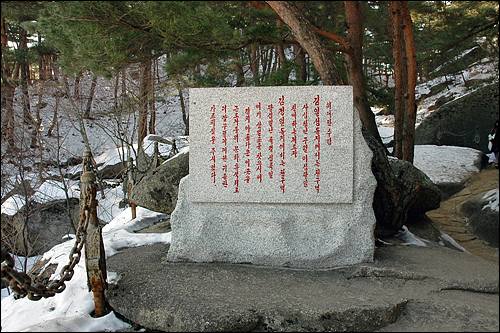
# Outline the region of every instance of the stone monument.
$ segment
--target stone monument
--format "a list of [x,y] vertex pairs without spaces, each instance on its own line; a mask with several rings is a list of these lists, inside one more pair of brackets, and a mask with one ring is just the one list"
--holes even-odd
[[169,261],[216,262],[244,263],[301,268],[325,268],[373,261],[375,218],[372,207],[376,181],[371,171],[372,153],[363,139],[358,112],[353,109],[352,86],[309,86],[304,87],[258,87],[190,89],[190,149],[189,164],[190,174],[181,180],[176,208],[171,217],[172,233],[171,246],[167,257]]

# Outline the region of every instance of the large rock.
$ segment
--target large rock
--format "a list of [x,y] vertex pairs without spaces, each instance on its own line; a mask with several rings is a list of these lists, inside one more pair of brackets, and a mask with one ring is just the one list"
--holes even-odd
[[[74,233],[71,223],[73,222],[76,228],[79,220],[79,200],[75,198],[70,198],[69,205],[71,220],[69,216],[66,204],[66,200],[58,200],[42,203],[32,202],[29,206],[29,210],[27,215],[27,206],[22,207],[15,215],[11,216],[4,214],[1,215],[2,235],[2,244],[8,248],[10,252],[25,256],[30,256],[42,254],[63,241],[61,238],[69,233]],[[23,240],[23,227],[27,225],[26,233],[28,242],[26,244],[26,248]]]
[[443,247],[389,246],[375,249],[375,263],[356,265],[339,269],[315,271],[216,263],[206,264],[166,263],[168,244],[155,244],[137,248],[126,249],[107,259],[108,270],[119,273],[120,279],[107,290],[107,298],[114,310],[133,322],[153,331],[211,331],[261,332],[368,331],[448,331],[497,331],[499,323],[498,265],[472,255]]
[[389,163],[395,176],[402,181],[402,185],[406,187],[403,193],[412,193],[413,197],[412,202],[408,211],[408,218],[411,220],[420,219],[427,211],[435,209],[439,207],[441,199],[441,193],[439,189],[426,174],[414,166],[409,162],[393,158],[389,158]]
[[175,208],[177,201],[179,181],[189,173],[189,153],[186,147],[181,152],[170,159],[166,161],[146,177],[142,178],[140,182],[135,185],[133,189],[131,199],[138,205],[154,211],[170,214]]
[[445,104],[441,106],[426,118],[422,122],[416,129],[415,142],[418,146],[426,144],[456,146],[475,148],[484,152],[488,152],[488,135],[498,117],[499,103],[498,104],[499,94],[498,81],[492,84],[478,89],[460,98]]
[[257,203],[239,202],[235,203],[193,202],[187,196],[187,188],[196,189],[196,184],[190,184],[191,175],[181,180],[177,205],[171,217],[172,233],[172,246],[167,256],[170,261],[220,262],[249,263],[263,265],[308,268],[322,268],[373,261],[375,218],[372,205],[376,182],[371,170],[372,153],[361,134],[361,125],[357,111],[348,115],[354,119],[353,142],[354,152],[352,189],[354,194],[351,203]]
[[461,207],[461,211],[468,219],[468,224],[479,238],[485,240],[495,247],[499,247],[499,192],[497,188],[493,190],[484,192],[479,194],[464,202]]

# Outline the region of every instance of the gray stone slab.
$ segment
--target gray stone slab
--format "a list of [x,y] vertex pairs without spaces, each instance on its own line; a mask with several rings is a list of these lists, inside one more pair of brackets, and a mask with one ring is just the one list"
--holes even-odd
[[[171,216],[172,232],[172,244],[167,258],[172,261],[251,263],[264,265],[309,268],[324,268],[373,261],[375,218],[372,207],[376,181],[371,171],[371,162],[372,154],[361,133],[361,124],[356,110],[349,115],[353,124],[353,177],[348,180],[353,187],[352,203],[288,203],[206,202],[197,202],[187,193],[187,189],[205,191],[215,195],[215,191],[199,185],[196,177],[189,175],[180,181],[177,206]],[[328,180],[336,187],[338,182],[342,183],[346,181],[342,176]],[[193,146],[197,144],[194,137],[191,141],[191,155],[194,151]]]
[[322,86],[292,87],[259,87],[190,89],[190,173],[192,180],[188,189],[188,199],[194,202],[260,202],[283,203],[351,203],[353,194],[353,99],[351,86]]
[[129,319],[151,330],[162,331],[288,332],[341,331],[428,331],[499,331],[498,264],[461,252],[442,247],[391,246],[375,249],[375,263],[357,265],[341,269],[316,271],[215,263],[210,264],[172,263],[165,262],[168,244],[155,244],[137,248],[127,249],[107,259],[108,271],[116,272],[120,277],[116,285],[112,283],[107,292],[107,298],[114,310]]

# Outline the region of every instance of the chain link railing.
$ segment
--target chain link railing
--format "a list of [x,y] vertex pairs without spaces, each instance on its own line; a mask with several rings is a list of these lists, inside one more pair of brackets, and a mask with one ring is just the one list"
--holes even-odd
[[90,151],[85,151],[81,179],[80,210],[79,222],[75,239],[75,243],[69,253],[69,263],[62,268],[59,279],[53,280],[47,283],[35,282],[37,277],[32,279],[27,273],[16,271],[13,258],[6,250],[2,249],[1,256],[1,278],[7,281],[16,298],[26,297],[31,300],[35,301],[53,296],[64,291],[66,287],[65,283],[73,279],[75,266],[80,262],[82,249],[86,244],[86,265],[89,289],[94,292],[95,316],[101,316],[105,314],[104,290],[107,286],[106,281],[106,268],[104,248],[101,231],[97,218],[96,181],[96,173],[95,164]]

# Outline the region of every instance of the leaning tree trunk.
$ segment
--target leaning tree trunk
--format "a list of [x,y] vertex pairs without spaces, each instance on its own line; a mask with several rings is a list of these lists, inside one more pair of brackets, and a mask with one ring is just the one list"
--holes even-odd
[[333,85],[337,84],[341,81],[336,68],[332,60],[333,56],[329,50],[323,47],[319,38],[314,31],[314,27],[312,25],[293,3],[285,1],[267,1],[268,5],[278,14],[285,24],[287,24],[294,34],[297,40],[310,56],[322,80],[324,85]]
[[[374,197],[373,209],[377,220],[376,234],[381,235],[387,235],[397,232],[406,221],[408,211],[415,198],[415,191],[409,191],[405,185],[404,179],[400,179],[394,174],[387,157],[387,151],[381,141],[380,136],[372,132],[376,127],[374,117],[362,117],[360,110],[360,119],[373,124],[363,124],[363,136],[373,153],[372,166],[372,171],[377,181],[377,187]],[[290,28],[294,34],[298,42],[309,55],[316,54],[310,58],[325,84],[335,84],[334,75],[324,71],[334,70],[333,58],[323,56],[329,52],[316,37],[314,31],[318,32],[296,8],[293,3],[281,1],[269,1],[268,3]],[[360,21],[359,5],[355,3],[346,3],[346,12],[347,20],[350,25],[349,40],[354,45],[348,47],[356,49],[352,54],[349,73],[354,76],[349,79],[361,89],[363,81],[362,74],[361,54],[362,32]],[[362,98],[361,103],[367,103]],[[311,38],[316,41],[311,43]]]
[[180,99],[180,103],[182,114],[182,118],[185,125],[185,130],[184,135],[188,136],[189,134],[189,119],[188,117],[184,99],[182,91],[182,90],[179,86],[178,90],[178,94]]

